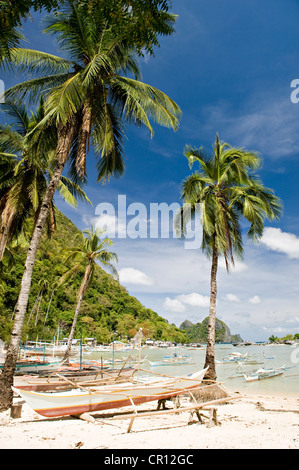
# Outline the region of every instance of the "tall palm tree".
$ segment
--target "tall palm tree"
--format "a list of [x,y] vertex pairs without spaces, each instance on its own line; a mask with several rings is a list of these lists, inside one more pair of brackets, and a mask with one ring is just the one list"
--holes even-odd
[[212,155],[207,154],[202,148],[185,147],[184,155],[188,158],[190,169],[196,161],[200,167],[200,171],[197,171],[183,182],[182,189],[182,198],[185,204],[175,217],[175,226],[177,234],[185,233],[187,223],[190,218],[200,214],[202,229],[202,251],[212,258],[210,285],[210,303],[205,367],[210,366],[205,377],[212,380],[216,380],[215,359],[215,334],[218,256],[224,256],[227,270],[233,265],[235,256],[242,257],[243,249],[241,225],[241,219],[245,218],[251,224],[247,235],[256,242],[262,237],[265,217],[272,221],[280,216],[281,208],[280,202],[271,189],[264,187],[259,178],[255,175],[255,171],[260,165],[261,160],[256,153],[232,147],[226,143],[221,143],[217,134]]
[[[47,129],[47,133],[40,142],[30,138],[31,132],[45,116],[43,99],[41,100],[35,113],[29,113],[25,105],[19,102],[8,100],[0,109],[6,113],[6,117],[10,120],[10,125],[0,125],[0,165],[1,169],[0,188],[0,261],[2,261],[7,244],[13,237],[18,235],[23,229],[25,220],[30,216],[37,217],[46,188],[55,163],[54,158],[57,139],[56,129],[52,126]],[[90,202],[77,182],[73,182],[70,178],[63,177],[59,184],[58,189],[64,200],[72,206],[76,208],[78,198],[83,199]],[[54,203],[51,203],[47,220],[48,232],[51,236],[55,228],[55,222]]]
[[[28,252],[16,309],[15,320],[0,383],[1,400],[0,409],[9,407],[12,397],[11,389],[18,353],[18,347],[28,302],[33,270],[37,252],[52,200],[71,151],[75,147],[77,151],[74,160],[74,167],[82,179],[86,173],[86,159],[90,141],[99,158],[98,171],[98,180],[107,180],[112,175],[121,175],[124,171],[123,153],[124,121],[146,126],[153,136],[151,119],[164,126],[177,129],[180,110],[177,104],[161,91],[141,81],[138,63],[134,48],[124,35],[119,35],[120,29],[118,23],[107,25],[107,11],[101,7],[101,2],[95,9],[87,10],[85,4],[65,1],[66,8],[49,19],[47,31],[55,34],[61,47],[69,58],[64,58],[26,49],[14,49],[11,53],[11,63],[40,76],[8,90],[7,96],[35,97],[43,91],[46,97],[47,115],[41,125],[55,121],[58,129],[58,137],[56,151],[57,164],[45,193]],[[128,77],[127,74],[133,74],[134,78]]]
[[65,362],[69,360],[73,338],[74,338],[75,329],[83,298],[92,278],[95,268],[98,263],[112,272],[115,277],[118,277],[117,271],[111,263],[112,262],[117,262],[118,258],[115,252],[110,252],[107,248],[114,243],[107,237],[101,238],[104,232],[99,230],[94,230],[92,226],[91,230],[85,230],[82,232],[86,235],[83,245],[81,240],[78,245],[65,249],[69,253],[65,260],[65,263],[70,260],[76,260],[77,264],[68,272],[63,277],[68,276],[79,270],[82,265],[86,264],[84,275],[78,292],[76,309],[68,341],[68,343],[64,358]]

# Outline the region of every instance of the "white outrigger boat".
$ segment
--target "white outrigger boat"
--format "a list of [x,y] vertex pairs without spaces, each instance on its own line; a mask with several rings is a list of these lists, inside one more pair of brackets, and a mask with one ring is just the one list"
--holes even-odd
[[260,380],[277,376],[281,375],[284,373],[285,367],[282,367],[278,369],[267,369],[261,368],[251,373],[247,374],[243,374],[245,379],[247,382],[251,382]]
[[216,360],[216,363],[219,364],[235,364],[241,362],[239,361],[244,361],[247,357],[247,353],[234,352],[229,356],[221,360]]
[[54,417],[74,415],[80,415],[84,413],[123,407],[125,406],[136,405],[152,401],[171,398],[186,393],[199,387],[208,368],[206,368],[184,377],[162,377],[157,380],[144,380],[140,383],[134,383],[130,382],[120,384],[86,388],[82,387],[63,392],[43,393],[22,390],[12,387],[14,392],[21,397],[39,414],[46,417]]
[[[39,361],[31,360],[33,361],[27,360],[29,361],[25,360],[23,361],[19,361],[16,366],[15,375],[35,373],[35,374],[39,374],[48,372],[52,372],[57,370],[61,367],[62,363],[62,361],[61,360],[48,362],[49,361]],[[4,363],[0,365],[0,372],[3,367],[4,367]]]
[[147,361],[149,362],[151,366],[160,366],[179,365],[192,364],[195,362],[191,362],[192,359],[190,355],[180,355],[175,354],[168,356],[163,356],[165,357],[161,360],[157,361]]

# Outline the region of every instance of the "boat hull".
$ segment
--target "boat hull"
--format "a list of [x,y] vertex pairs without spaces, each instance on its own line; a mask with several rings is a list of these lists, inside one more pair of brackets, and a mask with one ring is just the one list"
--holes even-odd
[[255,374],[251,375],[243,374],[246,381],[249,382],[259,381],[260,380],[267,379],[278,376],[283,375],[284,371],[268,371],[270,372],[261,373],[254,375]]
[[80,383],[80,385],[95,385],[100,382],[104,384],[113,382],[118,383],[122,381],[128,381],[133,375],[136,370],[135,368],[125,368],[121,372],[117,369],[106,369],[96,373],[93,371],[88,373],[84,372],[79,372],[74,375],[70,375],[62,373],[62,378],[55,376],[56,377],[45,378],[30,376],[14,376],[14,387],[20,390],[35,391],[50,391],[70,389],[75,387],[69,382]]
[[194,364],[190,361],[157,361],[155,362],[149,361],[150,365],[153,366],[176,366],[185,365],[189,365]]
[[86,391],[76,389],[68,392],[42,393],[28,391],[17,389],[13,386],[13,390],[19,395],[39,414],[45,417],[56,417],[74,415],[130,406],[131,404],[137,405],[153,401],[171,398],[180,395],[197,388],[200,384],[207,370],[207,368],[191,376],[182,378],[165,379],[155,383],[141,384],[134,384],[130,383],[112,386],[101,386],[98,390]]
[[[15,375],[33,373],[37,373],[37,374],[41,373],[50,372],[57,370],[61,367],[62,363],[61,361],[49,362],[30,362],[26,363],[25,361],[17,363],[16,369],[15,371]],[[0,370],[5,366],[1,364],[0,366]]]

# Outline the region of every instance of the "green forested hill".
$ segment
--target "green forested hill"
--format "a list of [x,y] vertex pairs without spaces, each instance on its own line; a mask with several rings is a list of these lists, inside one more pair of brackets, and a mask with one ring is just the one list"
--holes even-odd
[[[63,249],[74,244],[74,236],[81,233],[67,217],[57,211],[56,216],[57,228],[54,236],[51,240],[44,236],[38,254],[38,258],[34,270],[33,280],[28,309],[23,331],[23,340],[37,340],[52,340],[59,328],[60,338],[68,336],[72,322],[76,303],[76,295],[82,279],[84,268],[66,283],[55,290],[55,284],[71,265],[66,266],[62,253]],[[184,342],[188,341],[186,334],[151,310],[145,307],[135,298],[129,295],[124,287],[98,267],[91,284],[85,295],[76,330],[77,338],[82,333],[83,337],[94,337],[99,342],[111,342],[112,333],[116,331],[116,338],[132,338],[141,326],[145,336],[157,339]],[[13,311],[17,299],[26,256],[25,250],[19,250],[15,257],[15,262],[11,269],[3,268],[1,273],[0,328],[0,339],[8,341],[12,325]],[[41,297],[37,297],[44,282],[45,288]],[[117,252],[117,243],[112,250]],[[49,312],[45,323],[48,307]]]

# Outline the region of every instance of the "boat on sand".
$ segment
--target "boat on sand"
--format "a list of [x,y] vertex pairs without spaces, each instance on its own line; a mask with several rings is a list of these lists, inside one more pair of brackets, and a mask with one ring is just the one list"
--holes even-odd
[[[52,372],[59,369],[62,365],[62,360],[47,362],[49,361],[26,360],[22,360],[17,362],[15,373],[15,375],[34,373],[39,374],[48,372]],[[4,363],[0,365],[0,371],[4,367]]]
[[103,410],[118,408],[133,405],[137,405],[157,400],[168,399],[186,393],[199,387],[208,368],[206,368],[187,376],[181,377],[161,377],[155,381],[151,380],[148,382],[144,381],[135,383],[129,382],[120,384],[95,387],[85,387],[81,386],[69,391],[46,393],[27,391],[12,387],[14,392],[22,397],[34,411],[43,416],[48,417],[55,417],[75,415]]
[[72,389],[78,386],[88,386],[112,384],[124,382],[133,379],[133,375],[136,371],[136,368],[128,367],[120,371],[120,369],[107,369],[96,371],[85,371],[73,373],[57,372],[48,377],[42,377],[29,375],[17,376],[14,377],[14,387],[21,390],[34,391],[50,391]]

